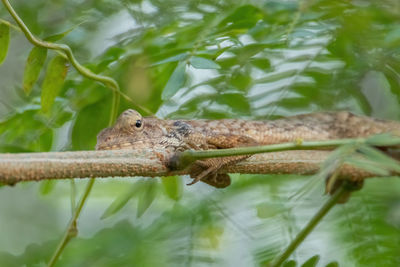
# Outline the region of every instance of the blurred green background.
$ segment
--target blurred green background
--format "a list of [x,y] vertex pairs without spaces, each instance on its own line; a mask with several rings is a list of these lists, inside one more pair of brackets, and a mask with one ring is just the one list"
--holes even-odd
[[[400,2],[396,0],[235,1],[231,0],[212,1],[154,0],[114,1],[106,0],[94,1],[35,0],[10,2],[34,34],[42,38],[74,29],[60,41],[71,46],[78,60],[93,71],[116,78],[123,91],[135,102],[121,101],[119,112],[138,104],[162,118],[226,118],[265,119],[324,110],[347,110],[380,118],[400,120]],[[56,266],[260,266],[271,260],[283,250],[327,198],[322,195],[324,183],[320,180],[309,189],[303,190],[312,178],[286,175],[231,175],[234,184],[226,189],[218,190],[201,183],[187,187],[188,177],[98,179],[78,221],[78,236],[68,244]],[[0,67],[0,152],[92,150],[96,142],[96,134],[107,125],[111,104],[111,91],[100,84],[81,77],[71,66],[64,86],[47,116],[40,112],[40,94],[45,69],[28,97],[22,89],[23,71],[28,54],[32,48],[21,32],[12,29],[10,47],[6,60]],[[369,179],[362,191],[356,192],[347,204],[337,206],[295,252],[286,266],[400,266],[400,182],[398,178]],[[32,182],[0,187],[0,266],[44,266],[51,257],[71,216],[71,206],[76,204],[87,180]],[[4,7],[0,4],[0,18],[14,23]],[[49,51],[47,62],[57,53]]]

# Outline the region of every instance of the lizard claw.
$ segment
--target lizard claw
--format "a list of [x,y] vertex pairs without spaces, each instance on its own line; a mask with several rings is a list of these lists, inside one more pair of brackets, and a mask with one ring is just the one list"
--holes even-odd
[[213,159],[208,159],[206,160],[196,161],[190,169],[190,175],[194,180],[187,185],[192,185],[200,181],[201,181],[210,185],[217,188],[224,188],[230,185],[231,181],[229,175],[222,173],[218,173],[218,170],[222,167],[219,160]]
[[[198,174],[195,172],[199,172],[199,169],[195,167],[191,169],[191,176],[193,179],[193,181],[186,185],[192,185],[198,182],[214,171],[214,172],[216,171],[215,168],[211,167],[209,167],[205,170]],[[205,167],[204,163],[200,162],[199,163],[200,166],[196,166],[199,167]],[[215,173],[214,173],[215,175],[217,174]]]

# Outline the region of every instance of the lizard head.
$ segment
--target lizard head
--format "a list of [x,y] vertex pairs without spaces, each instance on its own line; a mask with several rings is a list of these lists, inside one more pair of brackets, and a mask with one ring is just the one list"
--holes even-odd
[[132,109],[128,109],[119,116],[114,126],[104,129],[98,134],[97,139],[96,149],[129,149],[143,147],[152,147],[154,142],[162,137],[166,131],[159,119],[151,117],[143,118],[141,114]]
[[124,111],[118,118],[113,128],[121,133],[134,134],[143,130],[144,127],[143,118],[140,113],[132,109],[127,109],[129,110]]

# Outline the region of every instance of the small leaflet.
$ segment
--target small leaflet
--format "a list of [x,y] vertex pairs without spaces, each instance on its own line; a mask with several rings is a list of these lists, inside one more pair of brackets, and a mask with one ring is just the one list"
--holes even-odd
[[3,63],[7,55],[9,45],[10,37],[9,29],[9,25],[8,25],[4,23],[0,23],[0,65]]
[[38,79],[41,69],[42,69],[47,56],[47,50],[46,48],[38,47],[34,47],[29,54],[29,55],[26,62],[24,74],[23,79],[23,88],[26,95],[29,95],[31,91],[33,86],[36,82]]
[[65,78],[67,74],[68,70],[68,66],[67,61],[64,57],[60,56],[56,56],[51,60],[47,69],[45,77],[42,85],[41,102],[41,108],[42,112],[47,113],[49,112],[56,98],[60,92],[63,86]]

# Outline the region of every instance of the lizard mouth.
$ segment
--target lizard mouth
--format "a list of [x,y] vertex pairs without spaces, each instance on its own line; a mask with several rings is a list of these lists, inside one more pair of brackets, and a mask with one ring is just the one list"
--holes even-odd
[[148,148],[152,148],[154,144],[149,144],[149,140],[143,139],[145,140],[134,140],[136,141],[129,140],[123,141],[119,140],[115,142],[111,142],[106,144],[100,144],[96,145],[96,150],[110,150],[127,149],[131,149],[129,150],[135,149]]

